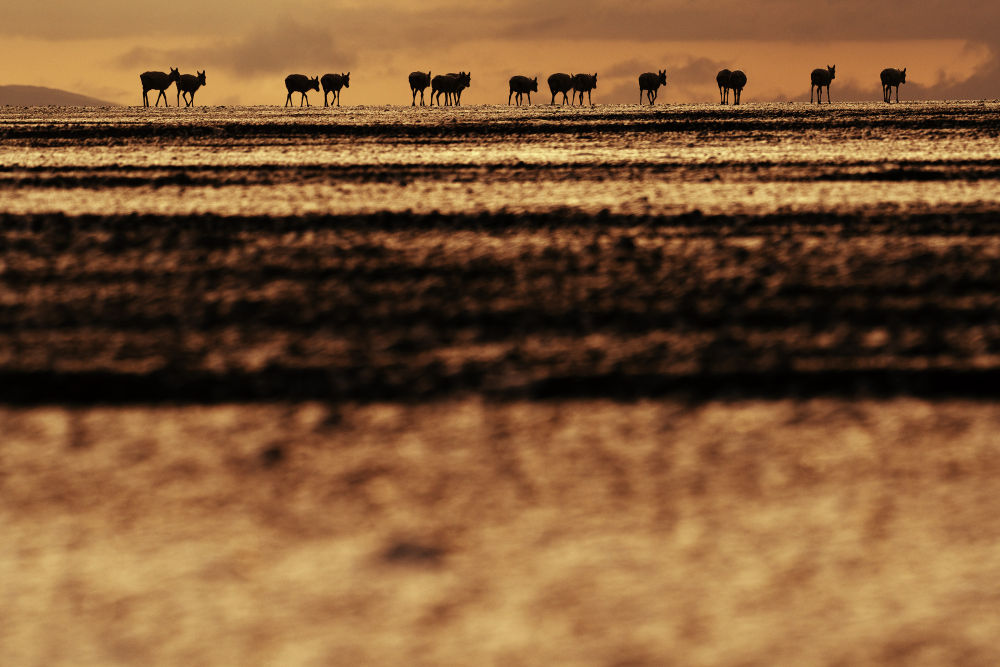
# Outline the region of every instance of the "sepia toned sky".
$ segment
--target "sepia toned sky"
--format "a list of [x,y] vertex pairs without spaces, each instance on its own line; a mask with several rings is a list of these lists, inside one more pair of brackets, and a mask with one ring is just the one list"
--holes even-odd
[[451,0],[295,1],[282,4],[260,0],[178,0],[144,3],[133,0],[9,0],[0,5],[0,84],[30,84],[59,88],[124,104],[141,104],[138,73],[177,66],[184,72],[207,69],[207,85],[198,95],[198,104],[283,104],[283,77],[289,73],[351,72],[351,88],[343,92],[343,104],[410,104],[407,74],[416,69],[438,73],[462,70],[472,71],[472,86],[462,100],[471,103],[506,103],[508,78],[513,74],[538,75],[540,92],[532,101],[549,101],[544,78],[554,71],[599,73],[594,102],[637,102],[637,74],[666,68],[668,85],[659,102],[697,102],[718,100],[713,76],[721,67],[740,68],[748,73],[745,101],[808,100],[810,70],[836,64],[833,100],[881,100],[878,74],[884,66],[907,67],[908,81],[899,91],[903,99],[1000,99],[1000,2],[977,0],[882,1],[840,0],[762,0],[758,2],[679,0],[503,0],[473,4]]

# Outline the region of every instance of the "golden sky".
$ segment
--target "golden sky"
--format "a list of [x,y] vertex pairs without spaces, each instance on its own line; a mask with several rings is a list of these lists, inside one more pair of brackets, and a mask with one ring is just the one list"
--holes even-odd
[[836,64],[833,99],[881,99],[878,73],[884,66],[908,67],[902,98],[1000,98],[1000,3],[971,0],[908,2],[765,0],[758,2],[675,0],[556,0],[544,3],[510,0],[475,4],[436,0],[417,3],[398,0],[323,2],[307,0],[281,4],[259,0],[175,0],[169,2],[33,0],[9,0],[0,6],[0,84],[31,84],[63,89],[125,104],[140,104],[139,72],[179,67],[183,73],[207,69],[207,85],[198,95],[199,104],[283,104],[283,77],[289,73],[351,72],[351,88],[343,92],[343,104],[409,104],[408,73],[417,69],[434,72],[472,71],[472,85],[463,103],[505,103],[508,78],[515,73],[540,77],[540,93],[532,100],[548,102],[544,78],[554,71],[599,73],[594,102],[637,102],[637,74],[666,68],[668,85],[659,102],[709,102],[717,97],[713,74],[723,67],[744,69],[749,77],[745,101],[808,98],[810,69]]

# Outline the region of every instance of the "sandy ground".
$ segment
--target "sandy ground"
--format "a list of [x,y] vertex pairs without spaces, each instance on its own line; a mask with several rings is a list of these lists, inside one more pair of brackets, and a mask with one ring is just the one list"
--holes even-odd
[[223,405],[211,407],[8,408],[0,411],[4,444],[0,459],[0,521],[5,537],[0,554],[0,651],[4,664],[578,664],[582,665],[671,664],[995,664],[999,660],[1000,540],[1000,408],[990,403],[899,399],[884,401],[796,400],[703,403],[579,401],[491,403],[467,399],[417,405]]

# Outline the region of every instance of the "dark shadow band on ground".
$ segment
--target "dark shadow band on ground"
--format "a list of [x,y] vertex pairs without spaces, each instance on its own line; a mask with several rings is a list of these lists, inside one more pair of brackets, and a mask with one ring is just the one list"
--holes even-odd
[[445,123],[438,116],[409,118],[401,122],[382,122],[350,116],[339,117],[319,116],[263,118],[249,116],[244,120],[196,124],[187,119],[153,119],[125,124],[110,122],[75,124],[40,122],[12,122],[0,128],[0,140],[34,143],[39,146],[92,140],[103,143],[119,141],[228,140],[250,140],[296,138],[319,141],[341,138],[382,138],[442,140],[524,137],[558,134],[704,133],[736,140],[748,134],[825,131],[830,129],[904,131],[972,131],[994,135],[1000,132],[1000,123],[993,115],[980,113],[975,104],[957,104],[917,109],[901,116],[897,110],[874,113],[866,107],[837,109],[833,112],[805,107],[763,107],[737,113],[729,109],[677,107],[578,112],[529,111],[515,117],[496,116],[488,119],[472,116],[456,115]]
[[1000,397],[1000,369],[977,370],[798,372],[704,374],[685,376],[611,374],[574,377],[550,377],[519,386],[489,388],[482,385],[484,378],[475,368],[455,374],[424,374],[394,382],[386,378],[366,379],[363,369],[351,376],[318,369],[270,368],[255,372],[205,373],[158,371],[144,374],[29,372],[0,372],[0,403],[12,405],[78,405],[201,404],[316,401],[335,403],[365,403],[386,401],[412,403],[476,395],[493,401],[584,399],[607,399],[621,401],[666,398],[693,403],[722,400],[808,398],[876,398],[909,397],[936,399],[956,398],[993,401]]
[[296,217],[0,215],[0,401],[15,404],[210,403],[244,401],[422,401],[475,394],[498,400],[580,398],[630,400],[667,395],[685,399],[836,396],[1000,397],[1000,215],[995,210],[954,209],[920,213],[784,214],[753,216],[635,216],[565,210],[539,214],[377,215]]
[[899,210],[889,202],[876,210],[803,212],[790,209],[766,214],[706,214],[697,209],[670,215],[617,213],[604,209],[593,212],[569,207],[540,211],[499,210],[464,213],[425,213],[384,211],[359,215],[308,214],[291,216],[202,214],[193,216],[146,214],[112,215],[68,215],[63,213],[25,214],[0,213],[0,252],[11,249],[10,232],[21,232],[63,238],[68,245],[85,247],[93,242],[95,233],[114,234],[106,250],[121,250],[126,246],[162,248],[164,241],[182,242],[181,233],[198,234],[190,242],[231,244],[244,242],[240,235],[257,232],[270,234],[299,233],[322,230],[362,232],[439,231],[467,231],[502,234],[525,230],[556,230],[580,228],[626,234],[668,230],[670,235],[723,237],[750,234],[755,236],[784,235],[793,231],[854,236],[880,234],[931,236],[941,235],[982,236],[1000,235],[1000,208],[987,202],[974,206],[944,204],[919,211]]
[[436,165],[393,163],[370,165],[295,165],[266,164],[218,166],[162,165],[135,167],[108,165],[97,167],[36,167],[0,166],[0,189],[31,188],[53,190],[73,188],[129,188],[263,186],[345,183],[355,184],[382,183],[406,185],[416,182],[469,182],[502,184],[537,181],[542,178],[555,181],[571,179],[644,183],[648,179],[668,179],[672,182],[706,183],[720,180],[723,174],[730,183],[861,182],[939,182],[1000,180],[1000,159],[970,159],[966,160],[845,161],[832,164],[818,164],[814,162],[751,163],[720,160],[695,163],[626,161],[620,164],[603,164],[597,169],[588,163],[475,163]]

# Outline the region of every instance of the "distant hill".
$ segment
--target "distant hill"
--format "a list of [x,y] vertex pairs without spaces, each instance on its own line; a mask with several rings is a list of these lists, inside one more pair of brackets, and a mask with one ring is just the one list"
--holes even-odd
[[57,105],[62,106],[120,106],[114,103],[62,90],[36,86],[22,85],[6,85],[0,87],[0,105],[31,106]]

